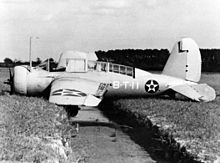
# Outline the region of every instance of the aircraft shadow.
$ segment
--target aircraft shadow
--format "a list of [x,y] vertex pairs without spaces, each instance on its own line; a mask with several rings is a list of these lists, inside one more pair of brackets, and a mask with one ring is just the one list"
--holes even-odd
[[191,162],[198,163],[190,156],[184,156],[184,159],[181,154],[175,153],[176,156],[174,156],[173,149],[171,149],[170,145],[165,142],[161,141],[161,136],[159,131],[157,127],[152,125],[152,124],[149,119],[149,123],[148,126],[142,123],[138,122],[134,116],[128,116],[123,112],[120,111],[113,107],[113,105],[112,101],[108,99],[109,100],[104,100],[99,106],[99,108],[107,118],[116,123],[123,126],[125,125],[130,126],[129,128],[123,127],[122,126],[122,131],[128,135],[135,143],[139,145],[149,154],[152,159],[159,163],[178,162]]

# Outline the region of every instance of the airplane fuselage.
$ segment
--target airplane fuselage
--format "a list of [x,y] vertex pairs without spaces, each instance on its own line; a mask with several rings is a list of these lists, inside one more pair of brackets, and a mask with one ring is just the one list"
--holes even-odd
[[[37,95],[39,96],[48,88],[55,78],[70,78],[81,79],[91,81],[96,81],[102,83],[108,83],[109,85],[105,96],[109,97],[136,96],[144,96],[159,95],[163,93],[169,89],[169,85],[173,82],[178,85],[186,83],[191,84],[195,83],[187,81],[181,79],[169,76],[159,74],[155,74],[151,73],[145,71],[135,77],[113,72],[93,71],[89,71],[85,73],[80,73],[58,72],[50,72],[40,69],[36,68],[32,68],[32,70],[27,72],[26,77],[17,79],[15,79],[15,82],[22,82],[17,80],[23,80],[21,88],[17,88],[16,92],[23,94],[32,95]],[[25,67],[19,66],[19,69],[26,69]],[[138,70],[140,69],[135,69]]]

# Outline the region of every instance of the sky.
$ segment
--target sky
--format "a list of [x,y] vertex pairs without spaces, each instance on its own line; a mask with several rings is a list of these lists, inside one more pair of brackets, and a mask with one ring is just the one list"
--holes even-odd
[[191,37],[196,41],[200,48],[220,48],[220,0],[0,0],[0,61],[7,57],[13,60],[24,60],[28,62],[30,42],[30,37],[32,37],[31,42],[31,53],[34,60],[38,57],[43,60],[49,57],[58,60],[60,54],[65,51],[72,50],[87,52],[93,52],[99,50],[122,49],[134,48],[135,49],[158,48],[166,48],[170,50],[175,42],[182,37]]

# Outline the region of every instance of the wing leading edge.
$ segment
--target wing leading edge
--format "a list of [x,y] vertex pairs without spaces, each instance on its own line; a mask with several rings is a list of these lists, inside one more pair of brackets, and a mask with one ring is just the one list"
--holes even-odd
[[58,105],[77,105],[92,106],[96,106],[101,102],[102,98],[106,91],[109,84],[97,82],[89,80],[74,78],[58,78],[60,79],[56,79],[52,82],[50,95],[49,100],[49,101]]
[[201,84],[191,85],[186,84],[182,85],[179,85],[171,87],[169,88],[171,89],[178,93],[182,94],[182,95],[187,97],[193,100],[197,101],[201,101],[208,102],[214,100],[216,96],[215,90],[211,87],[206,84]]

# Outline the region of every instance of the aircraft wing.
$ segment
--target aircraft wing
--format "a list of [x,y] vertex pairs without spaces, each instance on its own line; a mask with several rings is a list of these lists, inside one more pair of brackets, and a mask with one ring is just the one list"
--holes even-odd
[[101,101],[103,96],[107,90],[108,84],[84,79],[74,78],[59,78],[57,79],[56,79],[52,82],[50,94],[49,101],[58,105],[76,105],[93,106],[97,106]]
[[185,84],[181,85],[171,86],[170,89],[171,89],[178,93],[182,94],[182,95],[187,97],[193,100],[198,101],[202,101],[206,102],[214,100],[216,96],[215,90],[206,84],[200,84],[192,85]]

